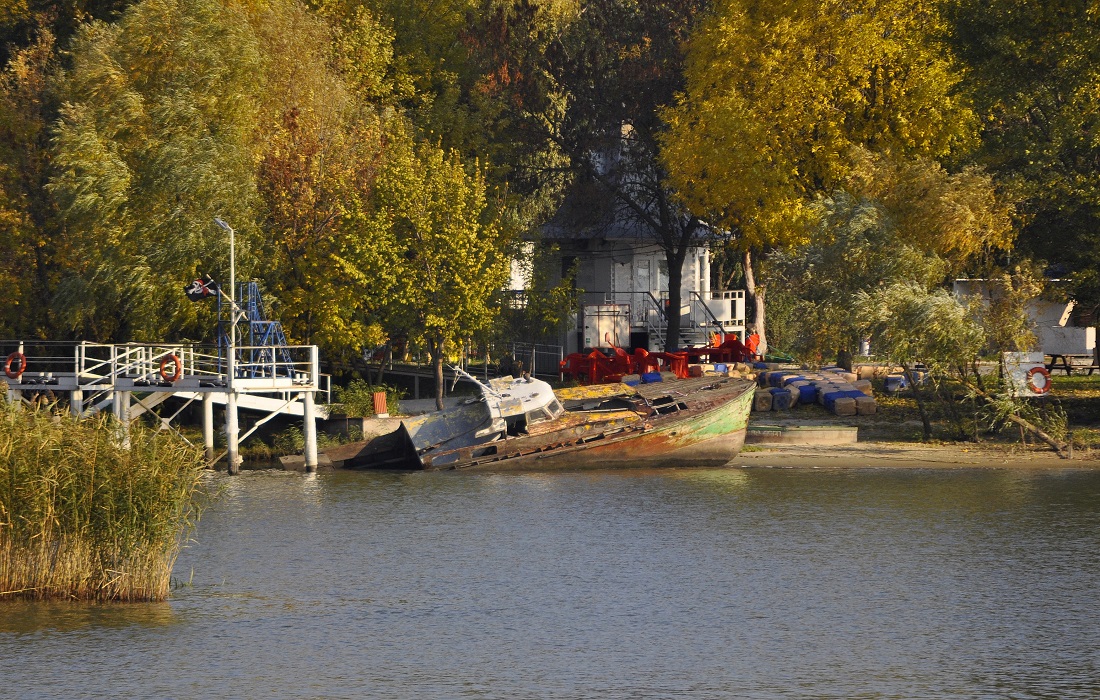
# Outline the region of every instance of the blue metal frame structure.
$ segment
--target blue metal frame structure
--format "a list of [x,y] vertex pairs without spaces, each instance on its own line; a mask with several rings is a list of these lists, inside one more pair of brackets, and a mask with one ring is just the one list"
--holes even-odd
[[[239,283],[236,298],[243,315],[237,322],[237,333],[238,347],[236,361],[236,378],[254,378],[268,375],[273,368],[277,376],[289,376],[293,371],[293,364],[289,353],[286,349],[287,341],[280,322],[267,319],[258,282]],[[228,304],[218,295],[218,318],[217,331],[219,360],[224,362],[229,346],[229,331],[232,315]],[[247,351],[239,346],[247,346]]]

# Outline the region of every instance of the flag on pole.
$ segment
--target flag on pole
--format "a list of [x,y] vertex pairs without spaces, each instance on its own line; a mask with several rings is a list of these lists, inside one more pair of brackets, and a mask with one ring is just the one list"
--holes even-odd
[[211,296],[216,296],[218,292],[218,287],[214,280],[207,274],[204,278],[198,278],[194,280],[184,288],[185,293],[189,300],[196,302]]

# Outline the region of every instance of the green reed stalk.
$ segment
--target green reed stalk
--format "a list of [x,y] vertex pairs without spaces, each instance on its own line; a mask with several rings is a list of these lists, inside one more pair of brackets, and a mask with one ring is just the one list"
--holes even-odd
[[65,598],[105,601],[164,600],[168,594],[171,570],[184,540],[199,514],[199,482],[204,468],[201,452],[170,432],[157,432],[138,425],[131,429],[129,450],[118,444],[118,424],[109,415],[77,420],[49,409],[30,409],[0,402],[0,601],[16,597],[27,599]]

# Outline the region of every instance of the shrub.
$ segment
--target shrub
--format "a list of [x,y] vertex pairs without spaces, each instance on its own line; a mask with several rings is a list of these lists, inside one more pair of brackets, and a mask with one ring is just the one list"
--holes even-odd
[[381,391],[385,391],[387,398],[387,412],[392,415],[399,415],[399,400],[404,397],[404,391],[399,388],[381,384],[376,385],[359,379],[351,381],[348,386],[337,390],[337,402],[343,405],[344,413],[350,417],[362,417],[375,415],[373,400],[373,393]]
[[199,484],[204,465],[202,452],[174,434],[136,426],[130,432],[128,450],[119,442],[119,424],[110,415],[77,420],[45,408],[30,410],[17,404],[0,405],[0,598],[115,600],[161,600],[167,597],[171,571],[185,536],[199,516]]

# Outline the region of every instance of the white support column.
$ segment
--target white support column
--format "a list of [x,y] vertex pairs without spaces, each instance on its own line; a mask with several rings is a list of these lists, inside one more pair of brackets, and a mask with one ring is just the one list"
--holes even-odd
[[207,464],[212,466],[215,459],[214,442],[214,414],[213,407],[214,405],[212,392],[206,392],[203,396],[203,416],[202,431],[205,454]]
[[318,462],[317,445],[317,430],[314,406],[314,391],[304,391],[303,395],[303,408],[304,460],[307,473],[316,471]]
[[113,411],[120,424],[120,441],[124,449],[129,449],[130,445],[129,432],[130,402],[130,392],[126,391],[115,391],[113,398]]
[[239,473],[240,465],[240,459],[238,445],[238,439],[239,435],[236,392],[230,388],[227,392],[226,415],[225,427],[227,440],[228,473],[235,475]]
[[77,388],[72,391],[70,395],[70,411],[75,420],[83,416],[83,392],[81,387],[83,363],[84,341],[82,341],[80,345],[75,348],[74,357],[74,379]]

